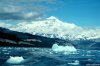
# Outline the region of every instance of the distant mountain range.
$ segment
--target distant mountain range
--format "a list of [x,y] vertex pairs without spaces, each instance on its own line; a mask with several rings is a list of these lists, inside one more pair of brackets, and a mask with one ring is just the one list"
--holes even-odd
[[12,30],[22,32],[26,32],[34,35],[38,35],[51,38],[55,38],[66,39],[74,40],[87,39],[95,39],[100,38],[100,29],[98,28],[84,28],[80,26],[78,26],[72,23],[64,22],[53,16],[50,17],[43,20],[34,21],[26,22],[23,21],[15,25],[11,25],[9,26],[8,24],[8,28]]
[[61,43],[67,42],[65,40],[61,40],[56,38],[49,38],[36,35],[28,34],[30,33],[25,33],[14,31],[0,27],[0,46],[9,46],[18,47],[16,46],[21,47],[44,47],[48,48],[49,47],[53,47],[51,46],[55,43],[58,43],[63,42]]
[[76,47],[78,49],[100,49],[100,39],[99,38],[97,39],[91,39],[87,40],[87,39],[74,40],[66,39],[67,40],[56,38],[51,38],[35,35],[34,35],[27,33],[20,32],[14,31],[4,28],[0,27],[0,46],[4,46],[8,47],[6,46],[19,47],[43,47],[48,48],[53,47],[51,46],[55,43],[62,45],[67,45]]
[[[50,17],[43,20],[34,21],[24,22],[20,22],[15,25],[3,23],[0,23],[0,45],[3,46],[25,46],[42,47],[53,47],[51,46],[55,43],[57,43],[61,45],[66,45],[75,46],[76,48],[85,49],[100,49],[100,29],[95,29],[97,28],[93,29],[83,28],[72,23],[70,23],[64,22],[53,16]],[[2,28],[3,27],[5,28]],[[6,28],[8,29],[5,29]]]

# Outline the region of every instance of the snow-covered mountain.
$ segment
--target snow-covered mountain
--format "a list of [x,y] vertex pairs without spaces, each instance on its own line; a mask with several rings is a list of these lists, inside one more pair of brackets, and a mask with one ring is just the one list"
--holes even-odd
[[41,19],[37,21],[23,22],[18,23],[16,26],[9,27],[9,29],[22,32],[26,32],[30,33],[34,35],[39,35],[48,37],[52,38],[56,38],[69,39],[73,40],[80,39],[95,39],[100,38],[100,29],[86,29],[76,25],[72,23],[70,23],[64,22],[53,16],[50,17],[43,20],[41,20]]
[[[67,41],[55,38],[50,38],[36,35],[34,35],[27,33],[20,32],[14,31],[0,27],[0,46],[3,46],[10,47],[8,46],[13,47],[43,47],[48,48],[53,47],[51,46],[55,43],[61,43],[63,46],[63,42],[64,43]],[[72,44],[70,44],[70,41],[69,43],[67,42],[67,45],[71,45],[72,46]]]

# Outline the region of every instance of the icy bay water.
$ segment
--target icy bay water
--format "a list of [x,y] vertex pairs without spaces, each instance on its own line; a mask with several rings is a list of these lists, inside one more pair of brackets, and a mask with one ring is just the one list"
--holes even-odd
[[[31,48],[21,47],[0,47],[0,66],[100,66],[100,50],[77,50],[77,52],[55,52],[51,50],[53,49],[47,48],[35,48],[29,47]],[[11,57],[15,57],[19,58],[15,60],[14,59],[11,61],[15,62],[18,61],[20,57],[23,58],[24,61],[20,63],[16,64],[11,64],[7,63],[7,60]]]

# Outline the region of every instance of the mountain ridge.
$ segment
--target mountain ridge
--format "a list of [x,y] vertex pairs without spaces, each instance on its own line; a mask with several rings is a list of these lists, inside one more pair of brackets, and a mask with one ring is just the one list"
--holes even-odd
[[35,21],[27,22],[23,22],[19,23],[15,26],[9,28],[9,29],[21,32],[25,32],[30,33],[34,35],[38,35],[47,37],[52,38],[68,39],[73,40],[88,39],[95,39],[100,38],[100,29],[86,29],[76,25],[72,23],[70,23],[64,22],[53,16],[50,17],[43,20]]
[[[28,34],[30,33],[25,33],[14,31],[4,28],[0,27],[0,46],[11,46],[18,47],[16,46],[23,47],[52,47],[53,44],[59,41],[60,41],[60,39],[54,38],[49,38],[36,35]],[[63,41],[62,39],[61,41]]]
[[47,48],[51,48],[53,45],[54,44],[62,45],[67,46],[73,46],[78,49],[100,49],[99,47],[100,45],[100,39],[87,39],[73,40],[66,39],[52,38],[45,37],[37,35],[34,35],[27,33],[20,32],[14,31],[0,27],[0,46],[3,46],[8,47],[6,46],[10,47],[8,46],[17,47],[42,47],[43,49],[43,47]]

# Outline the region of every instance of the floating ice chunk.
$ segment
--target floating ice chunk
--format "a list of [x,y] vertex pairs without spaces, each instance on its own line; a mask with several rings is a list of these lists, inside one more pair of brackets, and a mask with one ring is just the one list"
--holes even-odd
[[16,56],[14,57],[10,56],[10,57],[6,62],[10,64],[19,64],[23,62],[24,60],[25,59],[21,56],[22,57]]
[[57,44],[55,44],[52,46],[52,50],[58,52],[76,52],[77,50],[75,47],[71,46],[61,46]]
[[76,65],[74,66],[79,65],[79,61],[77,60],[75,60],[74,63],[69,63],[67,64],[74,65]]

